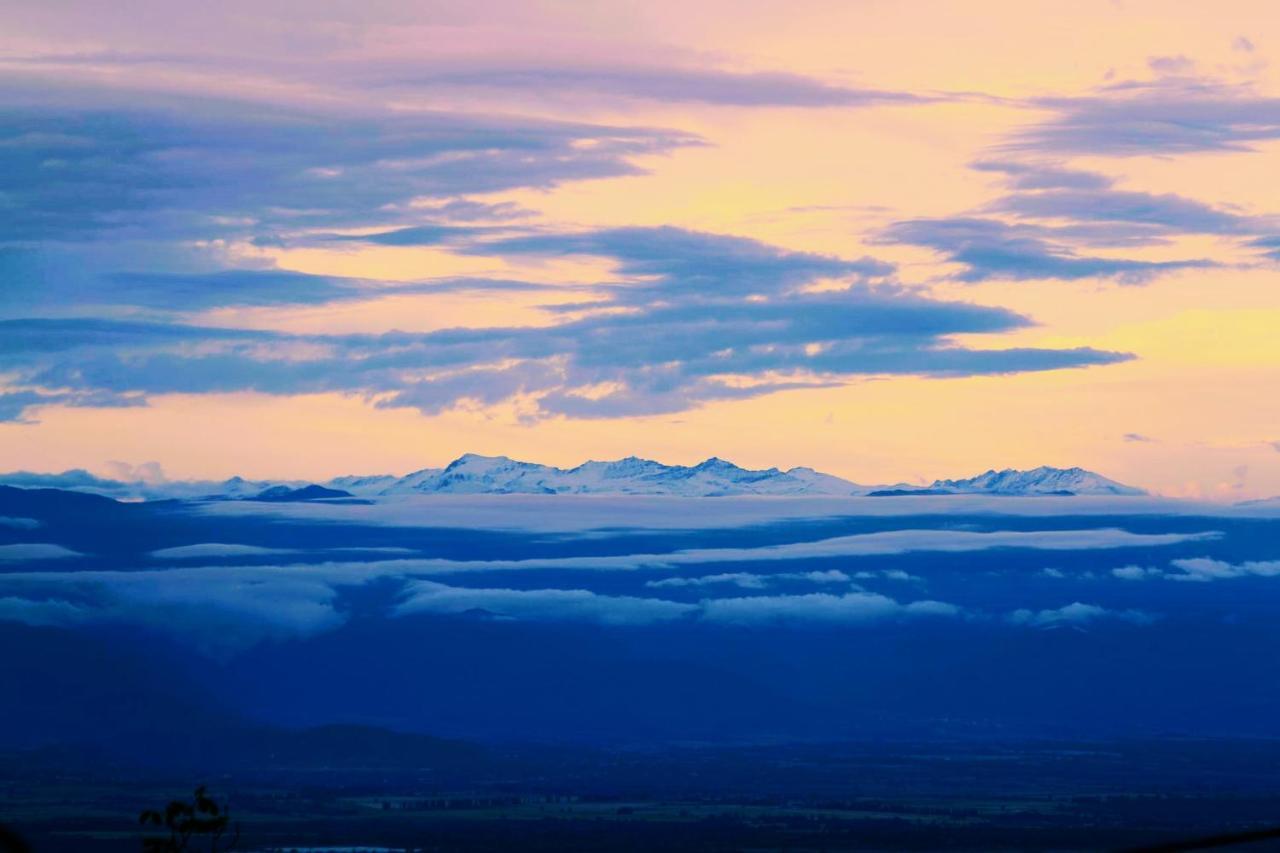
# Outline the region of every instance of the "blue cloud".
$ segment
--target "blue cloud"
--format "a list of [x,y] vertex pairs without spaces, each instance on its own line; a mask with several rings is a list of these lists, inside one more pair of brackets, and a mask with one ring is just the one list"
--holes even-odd
[[691,135],[657,130],[441,113],[312,113],[220,101],[172,103],[140,96],[128,107],[83,91],[76,107],[54,101],[43,109],[24,106],[19,92],[7,108],[0,104],[0,189],[7,201],[0,213],[0,234],[6,242],[88,239],[104,235],[158,239],[226,235],[265,238],[287,229],[410,223],[417,217],[410,201],[526,187],[546,188],[567,181],[638,173],[632,158],[696,142]]
[[0,277],[14,284],[0,292],[0,312],[18,318],[74,306],[80,314],[95,311],[121,313],[118,309],[142,309],[147,313],[181,314],[234,306],[270,307],[368,300],[390,295],[431,294],[465,291],[547,291],[547,286],[521,281],[473,277],[423,280],[414,282],[382,281],[310,274],[273,268],[209,268],[210,261],[194,257],[169,258],[152,246],[132,247],[154,268],[149,271],[105,271],[118,264],[138,264],[138,259],[114,244],[109,252],[62,245],[0,250]]
[[1067,168],[1057,164],[1029,163],[1014,161],[989,161],[974,162],[971,167],[978,171],[1002,174],[1009,186],[1019,190],[1063,189],[1104,189],[1112,185],[1112,179],[1097,173]]
[[738,73],[705,68],[590,66],[563,66],[487,67],[464,69],[418,69],[383,77],[380,82],[385,86],[438,89],[445,87],[496,89],[504,92],[555,93],[558,97],[573,94],[615,99],[624,98],[743,107],[861,107],[929,102],[938,98],[902,92],[834,85],[796,74],[773,72]]
[[619,273],[634,279],[612,295],[617,301],[643,301],[660,297],[688,299],[783,292],[820,278],[882,278],[894,272],[893,266],[869,257],[851,260],[812,253],[788,251],[747,238],[691,231],[672,227],[642,228],[636,227],[574,233],[540,234],[478,243],[467,250],[475,254],[564,256],[578,255],[603,257],[615,260]]
[[265,306],[295,304],[314,304],[362,297],[364,293],[355,282],[345,279],[280,270],[221,270],[208,273],[161,273],[119,272],[103,276],[103,294],[81,292],[75,302],[92,304],[98,299],[115,304],[164,309],[193,311],[224,306]]
[[[394,332],[380,335],[301,335],[156,322],[95,319],[37,319],[0,321],[0,366],[11,372],[14,393],[58,392],[69,405],[91,404],[93,398],[139,402],[154,394],[250,391],[277,394],[335,391],[376,398],[379,406],[410,406],[431,414],[465,402],[488,406],[518,397],[530,400],[536,414],[578,417],[616,417],[685,410],[713,400],[745,399],[788,389],[836,385],[859,376],[899,374],[957,376],[1057,369],[1114,363],[1130,356],[1089,349],[969,349],[953,342],[953,335],[1007,332],[1028,326],[1028,318],[1000,308],[926,299],[892,285],[859,283],[891,269],[877,262],[786,251],[751,240],[665,228],[620,230],[490,241],[479,252],[596,254],[613,259],[625,280],[606,289],[605,306],[626,305],[628,311],[604,311],[546,327],[454,329],[422,334]],[[191,279],[182,285],[250,290],[274,274],[262,272]],[[285,275],[286,286],[322,296],[354,285]],[[806,292],[807,283],[830,278],[846,278],[844,290]],[[145,277],[125,282],[146,289],[171,281]]]
[[394,229],[359,235],[323,235],[317,239],[330,242],[358,242],[389,246],[432,246],[451,243],[461,239],[484,233],[489,229],[440,224],[428,224]]
[[1280,138],[1280,98],[1258,96],[1248,89],[1192,78],[1162,78],[1152,81],[1114,85],[1099,95],[1075,98],[1054,97],[1035,100],[1028,105],[1053,112],[1052,118],[1019,130],[1004,146],[1008,150],[1032,151],[1049,154],[1095,156],[1151,156],[1220,151],[1249,151],[1258,143]]
[[1147,63],[1149,68],[1156,73],[1164,75],[1179,75],[1194,70],[1195,62],[1185,55],[1165,55],[1148,57]]
[[882,238],[888,242],[916,245],[936,250],[947,260],[964,268],[958,278],[968,283],[994,279],[1028,280],[1043,279],[1076,280],[1090,278],[1112,278],[1125,283],[1140,283],[1165,272],[1212,267],[1214,262],[1198,259],[1159,262],[1077,255],[1067,244],[1052,238],[1073,235],[1071,231],[1060,234],[1051,228],[1022,224],[1011,224],[995,219],[975,217],[907,220],[895,223],[884,231]]
[[1269,235],[1256,238],[1252,240],[1248,241],[1247,245],[1253,248],[1261,249],[1266,257],[1272,260],[1280,261],[1280,235]]
[[[886,241],[926,246],[965,268],[957,278],[970,282],[991,279],[1056,279],[1113,278],[1126,283],[1144,282],[1166,271],[1215,266],[1214,262],[1202,258],[1156,262],[1085,254],[1082,250],[1097,247],[1117,248],[1168,244],[1178,234],[1203,234],[1247,238],[1274,227],[1264,218],[1246,215],[1176,194],[1158,194],[1117,189],[1109,176],[1067,168],[1053,162],[1005,160],[976,162],[972,168],[1001,175],[1012,191],[981,207],[976,215],[896,222],[881,234]],[[1255,238],[1245,245],[1270,250],[1264,238]]]
[[[32,391],[17,391],[0,394],[0,422],[24,420],[27,410],[46,402],[46,396]],[[60,398],[55,397],[51,402],[57,402]]]
[[1090,189],[1062,189],[1044,192],[1011,194],[993,202],[987,209],[1026,218],[1045,219],[1064,219],[1079,222],[1130,223],[1149,226],[1169,232],[1232,235],[1249,234],[1260,226],[1255,220],[1180,195],[1123,191],[1107,188]]

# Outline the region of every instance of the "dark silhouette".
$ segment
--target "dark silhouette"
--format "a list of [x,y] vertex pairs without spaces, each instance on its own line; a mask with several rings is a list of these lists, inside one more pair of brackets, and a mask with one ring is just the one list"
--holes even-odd
[[313,500],[318,500],[353,497],[352,493],[342,490],[332,489],[313,484],[297,488],[292,488],[288,486],[281,485],[270,487],[253,497],[245,500],[265,502],[303,502]]
[[1182,851],[1204,850],[1256,843],[1260,841],[1280,839],[1280,828],[1273,827],[1265,829],[1209,836],[1195,839],[1171,842],[1127,849],[1124,853],[1175,853]]
[[191,847],[192,843],[207,842],[208,853],[222,853],[233,849],[239,838],[239,828],[234,826],[231,837],[222,845],[229,826],[230,812],[207,795],[205,785],[196,789],[190,802],[178,800],[171,801],[162,812],[155,810],[144,810],[138,819],[142,825],[168,829],[168,836],[156,835],[143,838],[143,850],[147,853],[178,853],[199,848]]
[[0,853],[30,853],[31,848],[27,844],[19,835],[7,826],[0,824]]

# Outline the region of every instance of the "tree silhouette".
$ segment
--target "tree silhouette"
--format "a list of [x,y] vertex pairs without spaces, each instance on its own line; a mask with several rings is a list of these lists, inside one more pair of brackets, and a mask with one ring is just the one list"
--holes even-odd
[[239,838],[239,826],[234,827],[230,838],[223,845],[230,821],[230,813],[207,794],[206,787],[202,785],[196,789],[190,801],[173,800],[162,811],[147,810],[140,813],[139,822],[144,826],[151,826],[168,830],[168,836],[156,835],[144,837],[142,846],[145,853],[182,853],[189,850],[206,849],[211,853],[224,853],[234,848]]

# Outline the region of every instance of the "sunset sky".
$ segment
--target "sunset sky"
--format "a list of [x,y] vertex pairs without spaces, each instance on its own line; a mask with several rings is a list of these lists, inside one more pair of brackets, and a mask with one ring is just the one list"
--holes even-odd
[[1164,495],[1230,501],[1280,494],[1280,22],[1274,2],[1129,2],[665,2],[160,2],[46,1],[0,9],[0,471],[85,469],[114,477],[326,477],[438,466],[468,450],[564,465],[633,454],[681,464],[717,455],[751,467],[807,465],[863,483],[917,482],[999,468],[1079,465]]

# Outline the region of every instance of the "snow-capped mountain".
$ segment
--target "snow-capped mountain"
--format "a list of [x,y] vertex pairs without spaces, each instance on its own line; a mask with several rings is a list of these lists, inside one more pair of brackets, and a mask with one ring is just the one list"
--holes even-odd
[[930,489],[959,493],[973,493],[1003,495],[1053,495],[1138,496],[1147,494],[1144,490],[1122,484],[1090,471],[1077,467],[1064,469],[1042,466],[1026,471],[1007,469],[999,471],[991,470],[971,478],[954,480],[935,480]]
[[362,496],[378,496],[423,493],[478,494],[614,494],[704,496],[737,495],[853,495],[865,493],[865,488],[845,480],[805,468],[750,470],[714,457],[694,466],[672,466],[631,456],[617,461],[592,461],[567,469],[497,457],[466,454],[442,469],[425,469],[391,481],[378,477],[339,477],[326,484]]
[[341,476],[318,485],[299,481],[252,481],[237,477],[222,482],[204,481],[125,482],[100,478],[81,470],[48,475],[23,472],[0,474],[0,485],[67,489],[91,492],[123,500],[281,500],[326,500],[352,496],[364,498],[425,494],[542,494],[674,496],[697,497],[760,495],[781,496],[880,496],[968,494],[1033,496],[1046,495],[1141,495],[1146,493],[1080,468],[989,471],[969,479],[937,480],[930,486],[908,485],[868,487],[805,467],[749,470],[714,456],[694,466],[670,465],[633,456],[613,461],[590,461],[568,469],[494,456],[465,454],[443,468],[426,468],[404,475]]

